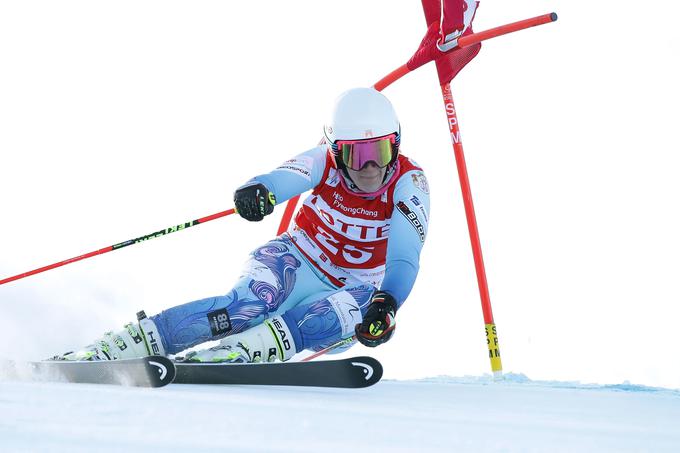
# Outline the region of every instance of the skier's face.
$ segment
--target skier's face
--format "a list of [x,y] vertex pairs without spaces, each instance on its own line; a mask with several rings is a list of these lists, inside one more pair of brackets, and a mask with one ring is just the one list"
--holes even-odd
[[385,175],[387,167],[380,168],[373,162],[369,162],[360,170],[354,170],[347,168],[348,173],[352,180],[361,191],[369,193],[377,191],[382,185]]

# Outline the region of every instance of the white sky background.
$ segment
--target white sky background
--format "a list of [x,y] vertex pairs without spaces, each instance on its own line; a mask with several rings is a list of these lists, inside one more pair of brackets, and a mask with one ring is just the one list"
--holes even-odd
[[[232,191],[247,179],[316,144],[326,114],[336,95],[350,87],[371,85],[410,57],[426,30],[419,1],[180,2],[139,0],[120,2],[0,2],[0,277],[6,277],[232,207]],[[638,2],[482,1],[474,26],[477,31],[556,10],[560,21],[486,42],[480,55],[456,78],[453,86],[477,214],[505,370],[524,373],[532,378],[611,383],[623,381],[680,388],[676,321],[680,312],[678,214],[678,124],[680,32],[675,26],[678,2],[662,1],[644,11]],[[250,250],[274,236],[283,208],[259,225],[231,217],[5,285],[0,286],[0,356],[42,358],[86,343],[106,330],[119,328],[143,308],[149,315],[179,303],[228,292]],[[401,117],[404,152],[425,167],[432,191],[432,219],[416,288],[399,314],[396,338],[374,351],[354,347],[352,354],[369,353],[384,361],[387,377],[406,378],[444,374],[481,374],[489,371],[479,298],[458,180],[434,65],[427,65],[385,90]]]

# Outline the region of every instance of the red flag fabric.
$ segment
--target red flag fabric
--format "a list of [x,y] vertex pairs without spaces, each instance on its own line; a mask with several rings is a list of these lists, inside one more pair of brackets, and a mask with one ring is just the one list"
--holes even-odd
[[475,0],[442,0],[441,8],[440,31],[440,38],[439,45],[440,49],[445,51],[455,47],[457,38],[463,35],[472,22],[479,2]]
[[[436,64],[439,78],[440,85],[450,83],[461,70],[478,54],[481,49],[481,43],[479,43],[471,46],[451,51],[443,58],[436,60]],[[472,29],[468,27],[469,33],[472,33]]]
[[427,32],[422,40],[418,49],[407,63],[407,67],[411,72],[421,66],[442,56],[442,52],[437,48],[436,44],[439,39],[440,24],[438,20],[429,23]]
[[479,2],[472,0],[422,0],[423,8],[428,29],[418,49],[407,63],[408,70],[413,70],[435,59],[441,85],[450,82],[479,52],[481,48],[481,43],[464,48],[456,49],[458,37],[472,33],[472,24]]

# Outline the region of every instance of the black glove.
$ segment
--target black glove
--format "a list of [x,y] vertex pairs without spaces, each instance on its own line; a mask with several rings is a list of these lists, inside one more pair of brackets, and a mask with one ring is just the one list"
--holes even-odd
[[236,210],[240,216],[250,221],[261,221],[267,215],[273,212],[276,201],[274,194],[270,192],[263,184],[259,183],[238,189],[234,195],[234,201]]
[[377,291],[372,297],[371,302],[361,323],[355,326],[355,333],[358,341],[364,345],[370,347],[375,347],[388,341],[392,336],[396,326],[395,317],[397,307],[397,303],[394,297],[387,293],[382,291]]

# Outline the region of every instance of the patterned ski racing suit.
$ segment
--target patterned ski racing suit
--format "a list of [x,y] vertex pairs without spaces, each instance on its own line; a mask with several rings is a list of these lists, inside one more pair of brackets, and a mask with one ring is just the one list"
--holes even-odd
[[411,291],[419,269],[419,257],[426,236],[429,217],[429,188],[423,171],[411,160],[401,154],[389,171],[397,172],[386,192],[374,198],[365,198],[340,181],[344,176],[334,166],[326,145],[320,145],[287,161],[270,173],[255,177],[245,185],[262,183],[275,195],[278,204],[311,189],[312,193],[307,197],[287,233],[253,250],[234,288],[225,295],[198,300],[171,308],[151,317],[158,329],[166,353],[175,354],[198,344],[241,332],[280,314],[287,325],[281,327],[293,341],[283,345],[295,349],[294,353],[307,349],[320,350],[354,334],[354,326],[360,322],[374,292],[378,289],[391,293],[400,307]]

